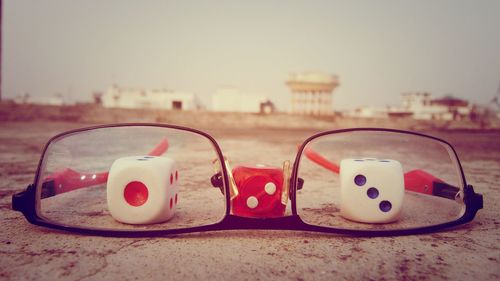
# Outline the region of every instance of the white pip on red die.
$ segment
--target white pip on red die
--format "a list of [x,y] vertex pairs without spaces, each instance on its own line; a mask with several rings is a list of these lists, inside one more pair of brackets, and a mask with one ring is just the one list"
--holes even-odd
[[108,208],[113,218],[121,222],[129,224],[150,224],[162,222],[169,220],[174,214],[178,199],[179,179],[179,174],[175,160],[166,157],[144,156],[135,156],[116,159],[110,168],[107,183],[107,200]]
[[341,161],[340,166],[341,202],[340,214],[345,218],[354,221],[366,223],[387,223],[392,222],[398,219],[402,208],[405,190],[404,185],[404,176],[401,164],[395,160],[370,158],[350,158]]

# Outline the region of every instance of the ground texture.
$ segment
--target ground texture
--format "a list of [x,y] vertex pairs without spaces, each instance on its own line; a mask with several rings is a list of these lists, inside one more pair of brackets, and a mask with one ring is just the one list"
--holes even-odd
[[[455,145],[462,161],[468,182],[484,195],[485,205],[474,221],[461,227],[431,234],[399,237],[358,238],[290,231],[226,231],[143,239],[92,237],[54,231],[29,224],[20,213],[12,211],[10,205],[12,194],[22,190],[32,181],[43,145],[53,134],[85,125],[63,122],[1,122],[0,130],[0,280],[142,280],[146,279],[161,280],[339,280],[367,279],[432,280],[500,280],[500,206],[500,133],[434,133]],[[283,159],[293,160],[297,144],[314,132],[308,130],[232,129],[208,129],[218,141],[225,155],[237,163],[248,162],[278,165]]]

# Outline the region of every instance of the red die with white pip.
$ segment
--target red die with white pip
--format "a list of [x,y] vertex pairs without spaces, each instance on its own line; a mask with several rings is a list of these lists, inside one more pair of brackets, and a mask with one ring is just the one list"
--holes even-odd
[[110,213],[114,219],[121,222],[131,224],[149,224],[163,222],[169,220],[174,214],[178,199],[179,179],[179,174],[175,160],[166,157],[144,156],[135,156],[116,159],[110,168],[107,183],[107,202]]
[[284,216],[286,205],[282,203],[283,183],[283,171],[279,168],[275,167],[255,166],[238,166],[231,170],[238,190],[238,195],[232,201],[232,214],[245,217],[258,217],[263,218]]

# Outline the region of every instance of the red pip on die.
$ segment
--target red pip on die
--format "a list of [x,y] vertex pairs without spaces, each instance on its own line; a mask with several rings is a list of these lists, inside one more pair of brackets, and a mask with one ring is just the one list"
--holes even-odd
[[284,205],[282,202],[283,186],[284,180],[283,171],[279,168],[275,167],[255,166],[237,166],[232,171],[235,183],[237,187],[238,193],[232,200],[232,214],[244,217],[268,218],[271,217],[280,217],[284,215],[286,207],[286,200]]

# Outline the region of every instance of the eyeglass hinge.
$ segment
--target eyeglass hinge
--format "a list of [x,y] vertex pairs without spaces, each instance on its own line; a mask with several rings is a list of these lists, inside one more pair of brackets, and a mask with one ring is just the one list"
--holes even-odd
[[483,198],[482,194],[475,193],[472,185],[467,185],[464,190],[465,195],[464,198],[466,205],[470,205],[473,209],[478,210],[483,208]]
[[221,189],[222,193],[224,193],[223,190],[223,181],[222,174],[223,173],[219,172],[215,174],[210,178],[212,186],[217,188]]
[[299,177],[297,180],[297,190],[301,190],[303,187],[304,183],[304,179],[303,179]]
[[15,194],[12,197],[12,209],[16,211],[20,211],[23,212],[27,210],[29,203],[30,205],[29,198],[31,194],[32,196],[34,186],[33,185],[29,185],[26,190]]

